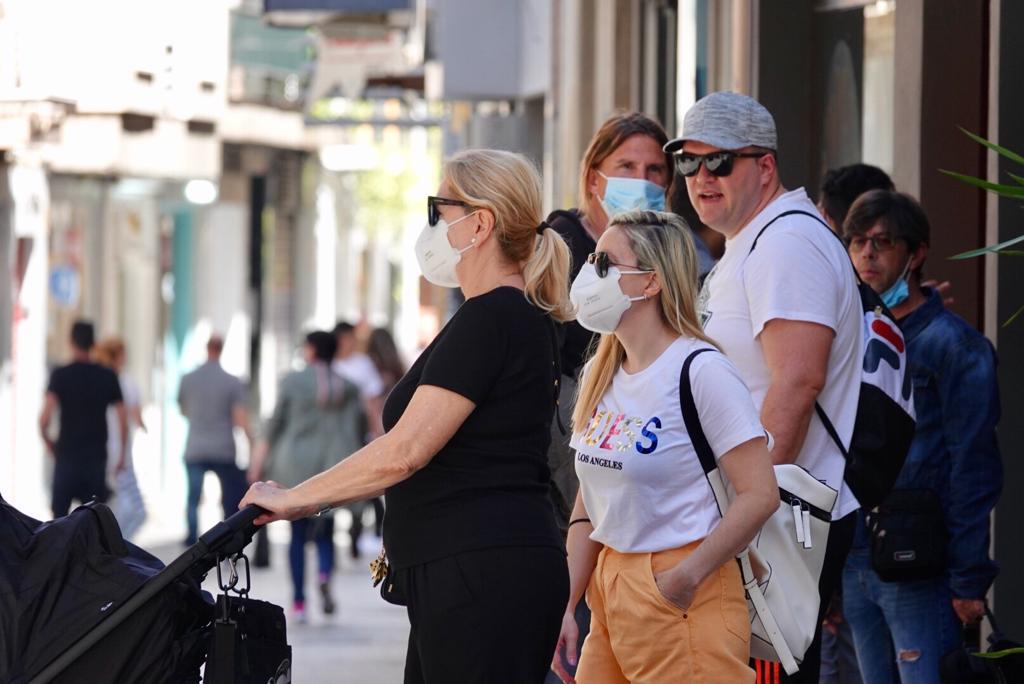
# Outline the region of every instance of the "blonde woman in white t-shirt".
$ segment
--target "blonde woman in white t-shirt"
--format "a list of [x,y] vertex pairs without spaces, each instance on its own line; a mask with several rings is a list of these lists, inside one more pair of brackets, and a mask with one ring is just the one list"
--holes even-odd
[[[696,255],[688,227],[677,215],[637,210],[615,216],[571,288],[581,325],[603,335],[582,377],[574,413],[572,442],[580,486],[567,537],[571,591],[552,668],[564,681],[585,684],[687,682],[752,682],[755,674],[748,665],[750,632],[748,614],[736,557],[778,506],[778,493],[764,432],[748,391],[734,367],[703,332],[696,317]],[[709,349],[692,360],[689,375],[701,426],[720,466],[736,493],[722,518],[683,422],[679,396],[680,372],[693,350]],[[575,680],[562,663],[563,653],[572,666],[578,634],[573,612],[585,591],[592,614],[591,631],[585,640]]]

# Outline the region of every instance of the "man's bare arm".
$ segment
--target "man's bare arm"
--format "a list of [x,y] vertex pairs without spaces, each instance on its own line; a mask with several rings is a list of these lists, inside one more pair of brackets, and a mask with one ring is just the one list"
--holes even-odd
[[828,360],[834,333],[830,327],[811,322],[773,319],[766,324],[759,337],[770,374],[770,385],[762,406],[761,419],[764,426],[773,435],[775,443],[771,458],[775,464],[792,463],[796,460],[805,440],[817,397],[826,383]]

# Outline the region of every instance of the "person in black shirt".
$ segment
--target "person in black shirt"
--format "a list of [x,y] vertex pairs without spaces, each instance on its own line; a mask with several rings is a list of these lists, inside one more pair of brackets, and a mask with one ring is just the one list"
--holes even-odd
[[560,628],[561,608],[568,599],[568,577],[563,545],[548,497],[549,475],[546,458],[559,381],[555,323],[572,317],[568,294],[569,250],[557,233],[541,221],[540,177],[522,155],[497,150],[472,150],[459,153],[445,164],[438,197],[428,198],[428,224],[417,243],[417,256],[426,278],[437,285],[460,286],[467,299],[388,396],[382,417],[386,433],[332,469],[287,490],[268,483],[255,483],[242,502],[270,510],[256,522],[302,518],[321,509],[386,493],[384,539],[392,569],[384,585],[390,598],[407,604],[411,628],[404,681],[434,683],[465,682],[542,682],[548,669]]
[[[40,433],[48,450],[55,458],[55,465],[51,507],[55,518],[67,515],[72,501],[76,499],[84,503],[91,500],[106,501],[109,493],[106,483],[107,453],[107,407],[113,405],[116,411],[122,444],[127,441],[127,418],[118,379],[113,371],[90,361],[90,351],[94,343],[94,330],[91,323],[77,320],[71,331],[72,363],[54,370],[50,378],[39,422]],[[48,426],[56,409],[60,411],[59,431],[56,443],[49,437]],[[116,467],[118,473],[124,468],[123,455]]]

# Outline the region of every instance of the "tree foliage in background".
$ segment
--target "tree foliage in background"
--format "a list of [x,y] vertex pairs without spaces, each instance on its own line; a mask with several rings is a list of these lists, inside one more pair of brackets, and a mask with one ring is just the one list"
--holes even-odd
[[[1007,175],[1015,182],[1011,184],[1002,184],[948,170],[940,169],[941,172],[970,185],[998,194],[999,196],[1024,200],[1024,177],[1007,171]],[[958,260],[976,257],[989,253],[1005,256],[1024,256],[1024,250],[1009,248],[1024,241],[1024,234],[997,244],[988,246],[954,255],[951,259]],[[1024,167],[1024,157],[1006,148],[1002,147],[964,129],[960,128],[963,133],[976,142],[995,152],[1006,159]],[[1024,312],[1023,305],[1003,324],[1004,328]]]

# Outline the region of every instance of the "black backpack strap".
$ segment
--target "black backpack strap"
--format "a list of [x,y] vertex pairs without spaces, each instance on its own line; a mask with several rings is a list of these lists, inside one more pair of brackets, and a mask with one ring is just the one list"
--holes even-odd
[[809,217],[822,224],[829,232],[835,236],[835,234],[827,224],[819,216],[803,210],[790,210],[780,214],[769,221],[758,233],[748,253],[748,255],[756,248],[757,243],[761,236],[767,229],[770,226],[778,220],[785,217],[793,215],[804,215]]
[[[791,210],[782,213],[771,220],[760,230],[754,241],[748,254],[752,252],[756,246],[759,239],[766,229],[776,221],[784,217],[798,214],[808,216],[824,226],[828,231],[832,235],[842,243],[842,239],[818,216],[809,212],[801,210]],[[844,446],[834,426],[820,404],[816,400],[814,409],[830,437],[838,447],[844,458],[848,458],[848,451]],[[853,271],[859,288],[862,282],[854,267]]]
[[849,457],[848,451],[844,446],[834,426],[819,402],[815,401],[815,411],[830,437],[837,446],[845,460]]
[[702,353],[716,351],[711,348],[702,348],[694,351],[685,359],[680,373],[679,388],[680,405],[684,423],[705,475],[709,474],[718,467],[713,452],[702,428],[697,409],[693,395],[689,371],[693,360]]
[[561,378],[562,373],[561,368],[561,361],[560,342],[557,325],[554,320],[549,316],[553,356],[554,385],[553,390],[554,407],[555,419],[561,435],[565,436],[567,432],[560,415],[560,400]]

